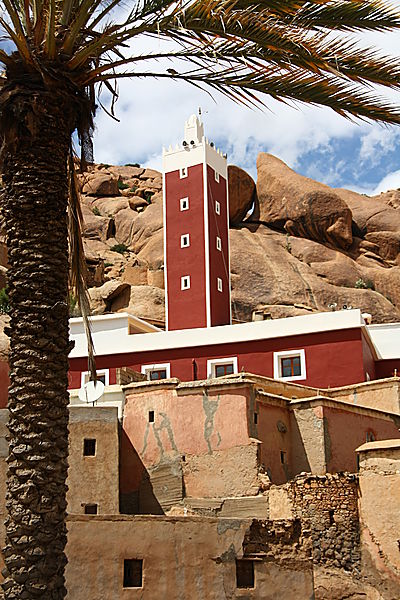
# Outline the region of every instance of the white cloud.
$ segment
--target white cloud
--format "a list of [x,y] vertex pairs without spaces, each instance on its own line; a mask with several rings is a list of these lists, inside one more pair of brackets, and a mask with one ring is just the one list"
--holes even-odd
[[[325,170],[321,166],[307,165],[307,175],[321,179],[332,185],[338,185],[344,160],[352,162],[353,172],[359,174],[360,169],[366,169],[383,162],[400,141],[400,130],[393,127],[383,127],[376,124],[356,123],[343,119],[328,109],[299,105],[295,108],[267,98],[268,110],[262,112],[241,107],[216,93],[214,102],[209,95],[187,84],[166,79],[146,79],[120,80],[120,99],[115,109],[121,123],[114,121],[100,110],[96,119],[95,148],[95,160],[109,163],[119,163],[138,162],[161,169],[161,147],[180,141],[183,131],[183,125],[188,116],[202,107],[207,137],[215,140],[228,155],[228,162],[238,164],[256,176],[256,158],[260,151],[270,152],[285,161],[293,168],[299,167],[300,159],[313,150],[330,157]],[[386,34],[363,35],[364,45],[378,44],[388,53],[397,54],[399,46],[400,34]],[[333,140],[353,140],[360,139],[361,149],[351,157],[333,156]],[[135,53],[148,47],[148,41],[135,42]],[[399,102],[399,92],[383,92],[394,101]],[[160,72],[164,72],[171,64],[156,63]],[[355,179],[349,186],[355,188]],[[153,44],[161,46],[157,39]]]

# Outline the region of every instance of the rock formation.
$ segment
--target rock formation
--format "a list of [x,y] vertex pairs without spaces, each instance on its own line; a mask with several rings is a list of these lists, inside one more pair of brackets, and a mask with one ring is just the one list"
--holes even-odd
[[[393,191],[371,198],[348,190],[332,188],[297,174],[280,160],[268,154],[260,154],[257,162],[258,172],[257,187],[246,172],[234,166],[229,167],[230,224],[233,319],[240,321],[250,320],[253,309],[261,309],[273,318],[331,310],[352,306],[372,314],[374,322],[400,321],[400,192]],[[127,309],[138,316],[162,323],[164,319],[163,229],[162,216],[162,176],[157,171],[136,166],[113,166],[91,165],[88,172],[79,176],[84,220],[84,246],[88,269],[88,281],[94,314]],[[4,242],[0,238],[0,281],[4,279],[7,266]]]

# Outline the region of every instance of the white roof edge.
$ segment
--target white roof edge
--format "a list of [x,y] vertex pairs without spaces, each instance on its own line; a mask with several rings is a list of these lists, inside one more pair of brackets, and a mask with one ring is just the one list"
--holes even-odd
[[[155,331],[164,331],[159,328],[153,325],[145,320],[130,313],[126,312],[121,312],[119,313],[108,313],[100,315],[93,315],[89,316],[89,322],[93,321],[98,322],[104,320],[110,320],[127,319],[132,322],[145,325],[148,328]],[[69,319],[70,325],[80,324],[84,321],[82,317],[74,317]]]
[[[137,353],[180,348],[246,342],[267,339],[297,336],[335,330],[357,328],[365,325],[359,309],[331,312],[324,312],[272,320],[251,322],[235,325],[227,325],[208,328],[203,328],[156,332],[152,335],[140,334],[125,337],[119,341],[118,350],[114,350],[111,354]],[[96,345],[96,335],[94,335],[95,352],[97,356],[110,354],[110,345],[103,340]],[[75,358],[86,355],[86,353],[79,353],[78,348],[71,350],[70,358]]]

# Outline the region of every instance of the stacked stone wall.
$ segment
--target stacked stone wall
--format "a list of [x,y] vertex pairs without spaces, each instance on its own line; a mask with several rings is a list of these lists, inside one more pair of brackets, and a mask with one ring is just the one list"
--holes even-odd
[[301,520],[303,533],[310,531],[312,540],[312,552],[314,564],[343,569],[347,571],[351,571],[355,574],[360,572],[360,532],[357,500],[358,496],[357,476],[350,474],[328,474],[324,476],[301,475],[288,484],[288,492],[292,502],[295,517]]

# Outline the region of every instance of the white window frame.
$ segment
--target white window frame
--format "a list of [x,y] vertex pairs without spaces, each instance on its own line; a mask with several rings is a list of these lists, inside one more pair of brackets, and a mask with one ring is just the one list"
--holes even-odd
[[[291,381],[306,380],[306,364],[305,351],[303,348],[298,350],[284,351],[278,352],[274,352],[274,378],[283,381]],[[301,374],[297,376],[283,377],[281,374],[281,360],[285,358],[290,358],[300,356],[300,362]]]
[[165,369],[166,373],[166,377],[168,380],[171,376],[171,374],[170,363],[164,363],[160,364],[150,364],[142,365],[141,368],[141,373],[145,375],[146,375],[147,380],[151,381],[149,377],[150,372],[155,371],[161,370]]
[[185,248],[190,246],[190,234],[186,233],[188,234],[185,234],[181,235],[181,242],[180,244],[181,248]]
[[[109,369],[97,369],[96,372],[98,376],[105,375],[105,386],[109,386]],[[91,372],[87,371],[81,373],[81,387],[82,387],[89,381],[90,373]]]
[[218,182],[220,181],[220,176],[219,174],[215,169],[214,172],[215,181]]
[[221,292],[223,291],[223,283],[221,278],[217,277],[217,289],[220,293]]
[[221,211],[221,206],[219,201],[215,201],[215,210],[216,214],[220,215]]
[[238,361],[237,357],[228,357],[224,358],[216,359],[211,359],[207,360],[207,378],[216,378],[215,371],[215,367],[219,365],[233,364],[233,370],[234,374],[238,374]]
[[220,237],[218,235],[216,238],[216,246],[217,250],[222,251],[222,241]]
[[[181,290],[183,291],[191,288],[191,280],[189,275],[186,275],[181,277]],[[186,280],[188,284],[187,286],[186,284]]]
[[190,210],[189,209],[189,198],[187,197],[185,197],[180,199],[180,211]]
[[180,179],[185,178],[188,176],[188,168],[186,167],[181,167],[179,171],[180,175]]

